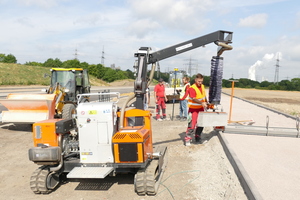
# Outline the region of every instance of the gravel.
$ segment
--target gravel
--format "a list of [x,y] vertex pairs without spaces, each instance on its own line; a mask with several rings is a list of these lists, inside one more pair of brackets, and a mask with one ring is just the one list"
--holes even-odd
[[[63,184],[55,191],[47,195],[36,195],[29,189],[29,182],[31,174],[38,166],[28,160],[27,151],[32,145],[32,137],[30,127],[7,125],[1,125],[0,130],[0,152],[1,156],[0,169],[0,187],[2,197],[6,199],[64,199],[78,199],[82,200],[97,199],[180,199],[212,199],[216,200],[231,199],[235,199],[242,200],[247,198],[233,169],[227,158],[219,141],[215,131],[210,127],[205,128],[203,136],[208,142],[204,144],[193,144],[189,147],[184,146],[183,141],[184,133],[186,129],[186,122],[174,121],[166,121],[160,122],[152,120],[153,139],[154,145],[164,145],[168,146],[168,164],[161,183],[157,196],[137,196],[134,191],[133,180],[133,175],[119,175],[116,177],[108,177],[102,180],[74,180]],[[167,104],[167,112],[171,117],[173,104]],[[178,114],[178,104],[175,104],[174,114]]]

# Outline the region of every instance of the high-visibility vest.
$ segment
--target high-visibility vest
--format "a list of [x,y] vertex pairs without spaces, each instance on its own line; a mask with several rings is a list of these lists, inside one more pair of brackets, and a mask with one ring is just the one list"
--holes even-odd
[[[186,87],[191,85],[189,84],[191,83],[188,83],[184,85],[183,89],[180,93],[180,99],[183,98],[186,92]],[[189,96],[187,96],[186,99],[187,100]]]
[[[205,102],[206,100],[206,96],[205,89],[203,84],[201,84],[201,86],[202,94],[201,92],[197,86],[195,85],[197,84],[194,84],[190,87],[193,88],[196,92],[196,99],[197,99],[202,102]],[[193,98],[189,97],[188,100],[188,107],[191,108],[195,109],[199,109],[203,108],[202,104],[197,103],[193,101]]]

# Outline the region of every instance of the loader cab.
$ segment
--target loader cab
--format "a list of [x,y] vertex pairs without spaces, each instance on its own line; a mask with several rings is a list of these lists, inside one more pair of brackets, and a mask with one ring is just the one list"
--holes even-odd
[[169,74],[169,86],[172,88],[177,87],[175,88],[182,87],[184,86],[183,80],[182,80],[186,73],[184,72],[186,71],[170,71]]
[[90,86],[88,74],[86,70],[79,68],[52,68],[51,71],[51,79],[50,88],[54,89],[59,84],[60,87],[65,89],[66,94],[65,97],[65,101],[76,101],[77,95],[79,94],[86,93],[90,93]]

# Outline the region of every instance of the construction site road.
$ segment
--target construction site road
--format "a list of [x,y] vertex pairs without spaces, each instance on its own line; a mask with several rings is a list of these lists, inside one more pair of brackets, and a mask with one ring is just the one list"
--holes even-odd
[[[157,196],[137,196],[134,191],[133,180],[133,175],[120,175],[98,180],[68,180],[49,195],[35,195],[30,189],[29,184],[30,176],[38,166],[28,160],[28,149],[32,147],[33,143],[32,139],[31,126],[23,125],[0,124],[0,194],[5,199],[78,199],[82,200],[97,199],[217,199],[235,199],[242,200],[247,198],[238,177],[224,151],[219,139],[220,134],[209,127],[205,127],[203,137],[207,142],[203,144],[193,144],[188,147],[184,146],[183,140],[187,124],[186,121],[164,121],[160,122],[153,119],[152,124],[154,145],[166,145],[168,149],[168,163]],[[296,152],[299,138],[290,138],[237,134],[228,133],[225,128],[224,136],[230,149],[233,150],[242,167],[251,188],[252,192],[256,194],[257,199],[297,199],[299,193],[295,184],[299,178],[298,174],[300,162]],[[266,114],[269,118],[270,127],[278,126],[291,128],[295,127],[295,121],[276,113],[275,115],[258,106],[234,99],[233,104],[232,119],[244,121],[250,119],[256,122],[252,125],[265,126],[266,122]],[[174,106],[174,116],[179,112],[178,104],[168,103],[167,108],[167,114],[172,118]],[[230,96],[222,95],[221,103],[225,112],[229,112]],[[153,100],[151,95],[150,108],[155,116]]]
[[[10,93],[46,93],[41,91],[43,89],[47,89],[47,86],[17,86],[13,87],[11,86],[7,86],[5,87],[0,87],[0,98],[4,98]],[[97,86],[92,86],[94,87],[91,87],[91,92],[103,92],[104,90],[106,91],[115,92],[126,93],[134,91],[132,86],[118,87]]]
[[[152,121],[153,139],[154,145],[166,145],[168,148],[168,163],[159,188],[157,196],[139,196],[135,193],[133,179],[134,175],[118,175],[115,177],[106,177],[105,179],[79,180],[68,180],[64,182],[54,191],[47,195],[37,195],[32,192],[29,185],[31,175],[39,166],[28,160],[28,151],[33,145],[31,126],[25,125],[0,124],[0,188],[1,198],[18,200],[19,199],[77,199],[81,200],[106,199],[134,199],[138,200],[143,199],[208,199],[236,199],[243,200],[247,198],[234,171],[225,154],[216,133],[210,127],[206,128],[204,136],[208,141],[206,144],[194,144],[189,147],[184,146],[183,140],[188,122],[174,121],[164,121],[160,122],[153,119]],[[173,104],[167,104],[167,114],[172,117],[172,112]],[[154,99],[151,95],[150,109],[154,112]],[[178,102],[174,106],[174,113],[177,115],[179,111]],[[123,98],[118,102],[122,105]]]

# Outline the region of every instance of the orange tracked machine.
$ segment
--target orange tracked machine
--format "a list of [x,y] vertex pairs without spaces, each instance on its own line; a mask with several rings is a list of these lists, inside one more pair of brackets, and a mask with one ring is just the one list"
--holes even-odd
[[[126,99],[122,106],[118,107],[120,97],[120,93],[100,93],[78,94],[77,99],[76,117],[71,119],[52,119],[36,122],[33,126],[33,133],[34,147],[29,150],[29,159],[40,166],[32,175],[30,181],[30,186],[33,192],[37,194],[45,194],[54,190],[59,184],[64,174],[69,179],[102,179],[109,175],[113,176],[117,174],[130,173],[134,173],[134,191],[140,195],[153,195],[157,194],[159,185],[167,164],[167,146],[154,146],[153,143],[151,120],[151,115],[150,111],[144,110],[144,97],[147,89],[152,80],[155,69],[156,63],[160,60],[176,55],[212,42],[214,42],[220,47],[218,53],[232,48],[227,44],[231,42],[232,32],[224,31],[219,31],[155,52],[151,53],[151,48],[147,47],[141,47],[135,55],[137,59],[134,66],[136,74],[136,79],[134,85],[134,94]],[[85,102],[81,100],[85,97],[100,96],[97,101]],[[149,80],[147,78],[147,70],[148,64],[152,64]],[[135,100],[134,107],[128,106]],[[105,95],[105,99],[100,97]]]

